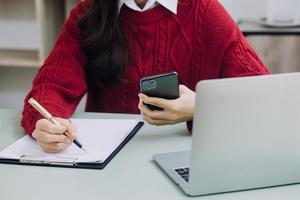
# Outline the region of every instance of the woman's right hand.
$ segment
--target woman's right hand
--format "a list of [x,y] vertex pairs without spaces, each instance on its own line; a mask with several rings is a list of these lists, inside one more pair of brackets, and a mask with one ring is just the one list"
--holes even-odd
[[[60,152],[62,151],[72,144],[73,140],[76,138],[75,127],[69,120],[64,119],[60,118],[56,118],[59,123],[63,126],[59,126],[52,123],[48,120],[46,119],[41,119],[37,121],[35,130],[33,131],[32,135],[34,139],[36,139],[37,143],[42,147],[45,152],[54,153]],[[66,130],[69,134],[70,138],[63,134]]]

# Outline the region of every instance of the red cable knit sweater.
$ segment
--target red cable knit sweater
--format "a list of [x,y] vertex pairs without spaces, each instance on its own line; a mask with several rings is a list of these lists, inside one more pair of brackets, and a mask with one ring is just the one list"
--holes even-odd
[[180,82],[193,90],[199,80],[243,76],[260,75],[269,73],[241,33],[238,27],[217,0],[179,0],[177,16],[163,7],[159,6],[144,12],[134,11],[125,6],[122,7],[119,18],[130,48],[134,51],[134,61],[127,65],[124,77],[127,81],[108,89],[98,90],[93,90],[87,87],[85,72],[86,57],[80,47],[82,36],[81,32],[77,25],[78,19],[84,11],[84,3],[80,3],[72,11],[62,30],[54,49],[43,65],[34,79],[32,88],[25,100],[22,122],[22,125],[29,134],[34,130],[36,121],[42,117],[27,103],[28,98],[34,97],[51,112],[56,116],[68,118],[72,115],[84,94],[87,93],[86,112],[139,113],[138,106],[139,81],[141,77],[173,71],[178,71]]

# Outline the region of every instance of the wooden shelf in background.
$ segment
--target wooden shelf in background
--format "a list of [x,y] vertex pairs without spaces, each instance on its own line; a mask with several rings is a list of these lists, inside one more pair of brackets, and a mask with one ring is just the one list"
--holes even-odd
[[38,51],[20,50],[0,50],[0,66],[3,67],[40,67],[42,63],[39,60]]
[[70,10],[79,0],[29,0],[25,1],[15,0],[0,0],[0,67],[40,67],[53,48],[58,35],[65,20]]

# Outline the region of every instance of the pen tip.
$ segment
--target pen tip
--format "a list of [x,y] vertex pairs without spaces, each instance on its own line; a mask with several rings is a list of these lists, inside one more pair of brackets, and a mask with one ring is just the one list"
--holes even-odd
[[87,153],[89,152],[84,148],[82,147],[81,149]]

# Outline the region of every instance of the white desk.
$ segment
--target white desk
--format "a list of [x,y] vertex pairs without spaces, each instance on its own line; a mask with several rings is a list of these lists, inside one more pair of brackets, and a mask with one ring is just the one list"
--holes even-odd
[[[0,200],[47,200],[60,199],[65,200],[69,199],[76,200],[103,200],[118,199],[139,200],[143,199],[160,200],[181,200],[190,198],[184,195],[181,191],[152,161],[152,154],[163,152],[187,150],[190,146],[191,142],[191,138],[186,131],[185,124],[181,124],[176,126],[156,127],[145,125],[136,135],[103,170],[70,169],[64,168],[11,165],[0,164]],[[192,199],[215,200],[237,200],[241,199],[246,200],[266,200],[270,199],[275,200],[300,199],[300,185],[294,185],[292,186],[281,187],[266,189],[232,193],[194,198]],[[1,150],[24,134],[22,129],[19,126],[20,113],[14,110],[8,110],[0,109],[0,119],[2,126],[0,130],[0,150]],[[128,118],[137,116],[131,115],[90,114],[85,113],[74,116],[90,118],[117,117],[123,117]]]

